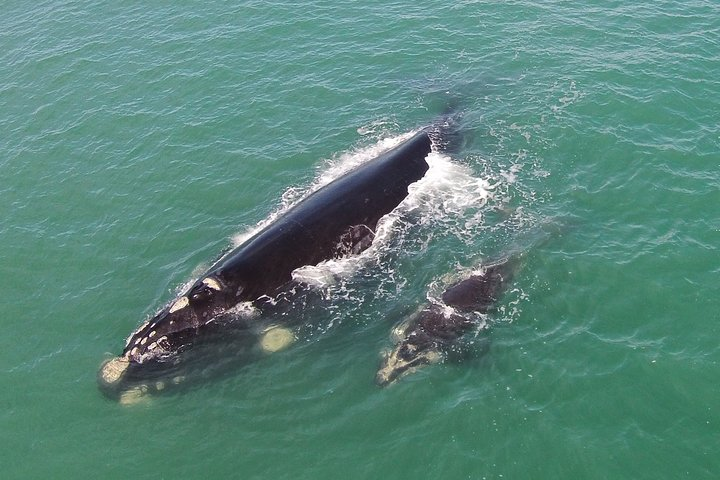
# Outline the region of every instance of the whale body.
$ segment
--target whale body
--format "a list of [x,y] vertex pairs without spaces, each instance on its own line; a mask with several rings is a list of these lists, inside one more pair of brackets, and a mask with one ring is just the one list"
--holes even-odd
[[453,347],[464,334],[481,325],[478,314],[485,314],[493,308],[513,274],[514,262],[506,258],[485,266],[479,271],[449,286],[442,294],[440,302],[431,302],[394,329],[395,344],[391,352],[385,355],[376,376],[376,383],[382,387],[390,385],[399,378],[424,366],[442,361]]
[[437,131],[428,126],[398,145],[357,167],[314,192],[220,259],[185,290],[130,335],[120,356],[109,361],[102,367],[99,375],[100,383],[108,386],[118,382],[128,368],[169,357],[185,346],[191,344],[204,327],[232,314],[232,309],[243,302],[256,302],[279,293],[292,282],[292,272],[298,268],[358,253],[372,245],[378,221],[394,209],[407,197],[409,185],[421,179],[429,168],[426,158],[432,149],[431,135]]

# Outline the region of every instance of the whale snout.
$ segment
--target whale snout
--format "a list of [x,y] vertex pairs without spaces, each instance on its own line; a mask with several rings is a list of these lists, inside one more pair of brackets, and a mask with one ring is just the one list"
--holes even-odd
[[98,372],[98,382],[103,389],[107,391],[115,390],[121,384],[130,365],[130,359],[126,356],[119,357],[115,357],[103,362]]
[[176,371],[169,371],[163,368],[151,368],[148,372],[148,365],[138,364],[126,355],[115,357],[103,362],[98,370],[97,379],[101,392],[108,398],[124,405],[135,404],[147,399],[152,395],[161,393],[169,387],[173,387],[184,383],[186,377]]
[[391,384],[401,377],[409,373],[414,372],[426,365],[438,363],[442,360],[442,353],[435,347],[421,348],[416,345],[403,342],[389,353],[385,355],[379,368],[375,378],[376,383],[381,387],[385,387]]

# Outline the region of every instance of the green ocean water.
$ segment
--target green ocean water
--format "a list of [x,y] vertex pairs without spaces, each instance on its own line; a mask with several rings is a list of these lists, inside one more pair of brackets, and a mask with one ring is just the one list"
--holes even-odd
[[[717,478],[720,474],[720,44],[720,4],[712,1],[566,2],[557,1],[361,2],[108,2],[8,0],[0,11],[0,275],[3,293],[0,350],[0,477],[5,478],[585,478]],[[311,189],[391,141],[434,120],[450,102],[463,112],[461,148],[437,159],[378,247],[359,262],[345,262],[338,282],[317,287],[323,300],[296,308],[306,324],[297,343],[283,352],[216,369],[230,353],[220,351],[186,387],[124,406],[101,395],[95,379],[101,361],[121,352],[126,337],[200,270],[260,222],[279,213]],[[521,268],[479,338],[484,346],[463,360],[429,367],[384,390],[372,382],[391,329],[454,275],[508,252],[521,257]]]

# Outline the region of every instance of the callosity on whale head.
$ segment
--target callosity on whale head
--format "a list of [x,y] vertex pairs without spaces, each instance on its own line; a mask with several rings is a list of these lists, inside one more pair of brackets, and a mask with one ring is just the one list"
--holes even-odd
[[113,391],[124,381],[129,371],[142,364],[154,361],[162,361],[167,357],[176,353],[195,335],[200,328],[212,321],[237,303],[242,290],[235,288],[231,288],[217,276],[207,276],[195,282],[183,295],[176,298],[130,335],[121,355],[104,362],[98,373],[98,381],[105,391]]
[[444,353],[436,348],[431,348],[419,350],[413,344],[403,344],[385,356],[382,367],[378,371],[376,375],[376,383],[382,387],[389,385],[400,377],[412,372],[425,365],[437,363],[443,360]]
[[401,327],[401,331],[394,332],[398,336],[396,345],[389,353],[385,354],[380,367],[376,375],[376,382],[381,386],[387,386],[402,376],[413,372],[422,366],[441,362],[445,358],[447,350],[451,343],[459,338],[463,333],[474,325],[473,321],[457,313],[451,308],[433,304],[419,312]]
[[191,288],[164,308],[149,321],[136,330],[128,339],[122,355],[135,363],[143,363],[147,361],[161,358],[169,353],[177,351],[187,339],[195,334],[197,330],[238,303],[240,292],[235,288],[231,288],[216,276],[208,276],[195,282]]

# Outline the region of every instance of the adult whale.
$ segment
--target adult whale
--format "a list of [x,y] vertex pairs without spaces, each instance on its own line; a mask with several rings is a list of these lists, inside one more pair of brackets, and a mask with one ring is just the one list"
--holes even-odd
[[101,385],[111,387],[119,382],[128,369],[151,361],[164,359],[192,341],[203,328],[221,318],[242,302],[255,302],[264,297],[275,295],[292,281],[292,272],[297,268],[360,252],[372,243],[378,221],[398,206],[407,195],[409,185],[421,179],[429,168],[426,158],[432,149],[433,139],[440,139],[444,127],[436,124],[419,131],[403,142],[312,193],[264,228],[223,257],[179,295],[130,335],[120,356],[105,363],[98,374]]

